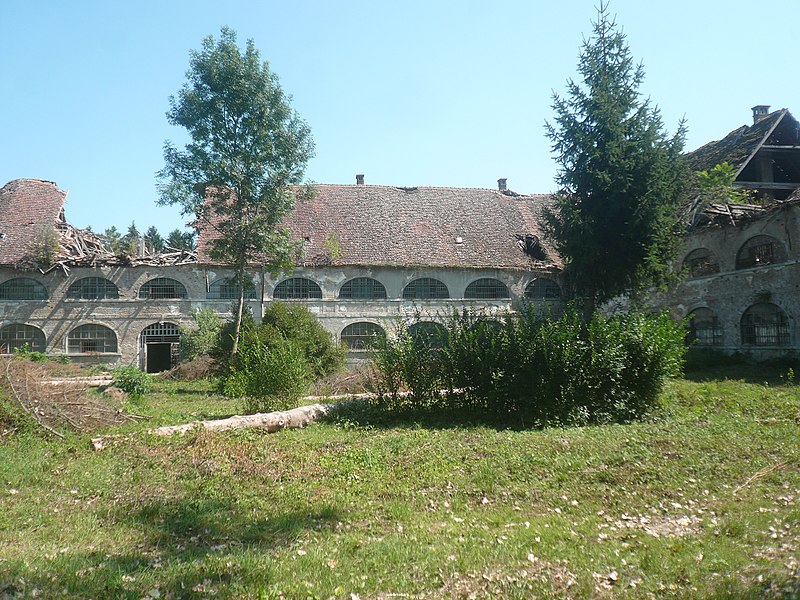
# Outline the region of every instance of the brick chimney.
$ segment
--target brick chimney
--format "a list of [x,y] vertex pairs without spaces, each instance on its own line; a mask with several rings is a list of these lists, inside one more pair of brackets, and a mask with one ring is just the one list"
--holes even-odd
[[501,178],[497,180],[498,188],[499,191],[506,191],[507,189],[507,178]]
[[769,114],[770,105],[757,105],[751,108],[753,115],[753,124],[757,123]]
[[364,174],[356,174],[356,184],[359,185],[364,185]]

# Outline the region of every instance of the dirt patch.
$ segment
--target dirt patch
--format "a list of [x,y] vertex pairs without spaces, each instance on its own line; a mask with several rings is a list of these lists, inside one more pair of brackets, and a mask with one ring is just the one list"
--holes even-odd
[[219,363],[215,359],[208,356],[203,356],[190,361],[183,362],[171,369],[160,374],[161,378],[169,380],[190,381],[208,379],[216,375],[219,369]]

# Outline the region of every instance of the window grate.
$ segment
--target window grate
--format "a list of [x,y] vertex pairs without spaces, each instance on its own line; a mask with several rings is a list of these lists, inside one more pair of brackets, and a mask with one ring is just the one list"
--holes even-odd
[[434,278],[419,278],[406,285],[403,291],[403,299],[429,300],[434,299],[448,299],[450,296],[447,286],[439,280]]
[[535,300],[542,300],[561,299],[561,290],[558,283],[550,279],[544,278],[535,279],[529,283],[525,290],[525,298]]
[[339,299],[355,299],[360,300],[383,299],[387,298],[385,286],[380,282],[372,278],[366,277],[358,277],[345,282],[340,289]]
[[172,323],[166,322],[161,322],[152,324],[145,328],[141,334],[141,339],[143,344],[152,343],[175,343],[179,342],[180,336],[180,330],[178,326]]
[[[210,286],[207,298],[214,300],[238,300],[240,288],[233,279],[226,278],[213,282]],[[257,299],[254,283],[250,280],[246,285],[244,292],[244,299],[249,300]]]
[[510,297],[509,290],[503,283],[496,279],[490,278],[483,278],[472,282],[466,288],[464,296],[465,299],[504,299]]
[[368,322],[356,322],[345,327],[341,334],[341,341],[351,350],[368,350],[374,348],[380,339],[385,337],[385,332],[382,327],[376,324]]
[[139,295],[139,299],[184,299],[188,296],[186,290],[182,283],[170,278],[157,278],[147,282],[140,288]]
[[67,354],[107,353],[113,353],[117,352],[117,341],[116,334],[109,328],[102,325],[94,324],[85,324],[74,329],[68,334],[67,345]]
[[785,261],[787,257],[785,249],[781,243],[776,239],[766,235],[760,235],[752,238],[743,245],[737,254],[736,269],[742,269],[768,265]]
[[709,308],[699,308],[692,312],[690,316],[688,336],[686,341],[694,342],[698,345],[707,346],[721,345],[723,340],[723,330],[718,318]]
[[761,303],[752,306],[743,314],[741,322],[741,329],[742,343],[746,345],[765,346],[788,346],[790,337],[789,324],[786,315],[778,306],[770,303]]
[[0,328],[0,354],[12,354],[15,350],[25,348],[31,351],[44,353],[46,349],[46,340],[43,331],[36,327],[24,324],[10,324]]
[[284,280],[277,285],[273,294],[273,299],[288,300],[298,300],[321,299],[322,295],[320,287],[314,282],[306,278],[295,277]]
[[30,278],[15,278],[0,284],[0,300],[7,300],[11,301],[18,300],[48,300],[48,294],[46,288],[39,282]]
[[85,300],[119,299],[119,294],[117,286],[112,282],[107,279],[99,277],[89,277],[80,279],[72,284],[67,291],[66,295],[66,299]]
[[718,262],[714,254],[706,248],[699,248],[689,253],[685,258],[683,267],[688,273],[690,277],[700,277],[706,275],[718,273],[720,269]]

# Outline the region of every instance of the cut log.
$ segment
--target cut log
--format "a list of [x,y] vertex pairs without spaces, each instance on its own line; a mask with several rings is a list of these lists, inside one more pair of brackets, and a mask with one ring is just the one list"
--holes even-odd
[[[149,435],[169,436],[177,433],[181,435],[194,430],[223,431],[231,429],[260,428],[272,433],[284,429],[301,428],[316,420],[330,411],[334,405],[330,404],[315,404],[284,411],[279,411],[267,413],[258,413],[251,415],[238,415],[223,419],[191,422],[183,425],[165,426],[148,430]],[[106,447],[107,443],[116,440],[126,439],[132,436],[118,435],[99,436],[91,440],[96,451],[101,451]]]

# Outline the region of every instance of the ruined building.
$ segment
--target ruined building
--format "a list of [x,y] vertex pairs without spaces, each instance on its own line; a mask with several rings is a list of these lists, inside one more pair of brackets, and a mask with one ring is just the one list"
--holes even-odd
[[[548,195],[523,196],[510,191],[502,178],[495,189],[372,186],[359,175],[355,185],[318,185],[315,194],[300,196],[286,224],[302,247],[294,272],[274,279],[257,264],[250,269],[253,285],[247,292],[247,305],[257,320],[272,300],[299,301],[315,313],[331,334],[358,355],[372,343],[378,333],[391,331],[401,319],[429,328],[456,309],[475,309],[490,318],[531,302],[549,311],[561,307],[561,262],[543,234],[543,212],[551,202]],[[96,235],[73,228],[64,217],[65,193],[50,181],[15,180],[0,188],[0,354],[22,347],[85,361],[132,364],[152,372],[167,368],[176,360],[179,327],[192,325],[192,309],[207,308],[226,315],[238,291],[229,282],[231,270],[208,259],[208,232],[201,232],[197,253],[177,252],[155,255],[115,256],[107,252]],[[687,155],[693,170],[706,170],[726,161],[736,168],[736,186],[755,191],[759,204],[722,204],[696,199],[688,205],[686,242],[677,267],[686,271],[686,279],[669,292],[653,298],[654,305],[691,318],[691,335],[699,345],[727,351],[746,351],[761,358],[800,348],[796,320],[800,314],[800,145],[798,121],[785,109],[770,113],[765,106],[754,107],[754,122]]]
[[[293,273],[274,279],[256,264],[250,272],[254,286],[247,291],[248,305],[256,319],[273,299],[304,303],[334,336],[357,354],[371,344],[375,335],[393,329],[402,318],[427,327],[458,309],[472,308],[490,318],[526,301],[556,307],[562,302],[559,284],[560,261],[541,235],[542,212],[549,202],[549,196],[523,196],[508,190],[501,179],[497,190],[364,185],[362,175],[356,185],[319,185],[311,197],[298,199],[293,213],[286,224],[303,247]],[[184,252],[128,258],[109,255],[93,234],[76,230],[65,221],[63,209],[65,194],[52,182],[18,179],[0,189],[0,351],[9,352],[26,344],[33,350],[69,355],[74,361],[101,361],[136,365],[151,372],[168,368],[175,360],[180,326],[190,326],[192,309],[207,308],[228,315],[238,290],[229,283],[232,271],[207,258],[208,232],[201,232],[196,256]]]

